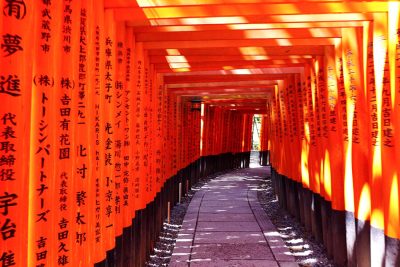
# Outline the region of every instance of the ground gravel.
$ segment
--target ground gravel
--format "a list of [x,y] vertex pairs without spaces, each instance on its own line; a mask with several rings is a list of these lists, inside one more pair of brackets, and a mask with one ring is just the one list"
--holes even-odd
[[270,175],[259,185],[258,198],[266,213],[272,222],[276,227],[281,236],[291,251],[297,262],[300,266],[327,267],[333,267],[335,266],[332,260],[328,258],[326,251],[322,244],[316,241],[311,234],[292,216],[286,211],[281,208],[276,198],[273,187],[272,181]]

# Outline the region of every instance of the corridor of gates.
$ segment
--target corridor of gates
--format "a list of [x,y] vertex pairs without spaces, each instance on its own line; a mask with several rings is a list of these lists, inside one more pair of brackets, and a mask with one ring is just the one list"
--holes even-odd
[[[203,178],[224,171],[232,171],[230,176],[219,176],[210,182],[204,194],[196,195],[187,214],[189,220],[196,221],[196,230],[222,227],[224,230],[194,236],[182,266],[195,265],[208,248],[227,238],[226,249],[236,255],[235,249],[254,256],[253,262],[230,262],[228,266],[287,266],[293,259],[281,258],[264,230],[274,226],[264,219],[253,189],[267,174],[272,178],[278,202],[321,243],[337,266],[400,266],[400,210],[399,206],[400,136],[400,1],[272,0],[0,0],[0,266],[144,266],[154,248],[164,221],[178,200]],[[255,129],[259,134],[260,164],[269,168],[248,169]],[[215,221],[219,213],[211,210],[225,206],[239,221],[247,216],[252,217],[248,224],[236,224],[226,219]],[[238,226],[243,232],[237,236],[225,235]],[[269,254],[253,254],[264,246],[269,249]],[[200,266],[225,266],[220,263],[205,262]]]

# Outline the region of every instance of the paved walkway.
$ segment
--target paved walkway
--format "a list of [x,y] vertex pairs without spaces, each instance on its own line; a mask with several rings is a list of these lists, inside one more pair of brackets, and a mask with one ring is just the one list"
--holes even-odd
[[189,206],[171,258],[170,267],[199,267],[203,266],[212,267],[234,266],[247,267],[253,266],[258,267],[287,267],[298,266],[273,225],[267,217],[257,198],[257,186],[269,170],[264,167],[239,170],[222,175],[214,179],[200,189],[194,196]]

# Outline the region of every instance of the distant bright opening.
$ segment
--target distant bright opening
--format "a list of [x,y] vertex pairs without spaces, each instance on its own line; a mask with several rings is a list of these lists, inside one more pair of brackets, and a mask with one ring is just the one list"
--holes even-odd
[[249,168],[256,168],[260,167],[259,158],[259,153],[261,144],[260,141],[261,118],[261,115],[257,114],[256,113],[253,117],[252,126],[252,132],[251,149],[250,164]]

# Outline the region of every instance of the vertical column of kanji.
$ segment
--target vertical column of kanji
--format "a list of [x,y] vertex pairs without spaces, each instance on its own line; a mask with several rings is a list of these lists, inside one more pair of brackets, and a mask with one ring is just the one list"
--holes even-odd
[[[296,151],[297,149],[296,162],[295,160],[297,177],[296,179],[300,184],[302,181],[301,165],[302,149],[302,144],[304,140],[304,122],[303,105],[304,107],[303,98],[302,87],[300,74],[295,74],[293,84],[294,88],[293,95],[294,101],[293,106],[295,114],[294,123],[296,125],[295,136],[295,142],[297,146]],[[269,125],[266,123],[264,123],[264,132],[268,132]],[[266,144],[264,149],[268,151],[268,138],[265,139]],[[269,119],[265,116],[262,117],[265,120]]]
[[172,150],[171,143],[170,132],[169,127],[170,129],[170,123],[171,113],[169,112],[170,108],[170,98],[167,87],[168,86],[164,85],[163,94],[164,98],[163,121],[163,151],[162,155],[163,161],[163,165],[164,183],[171,177],[172,173],[171,163],[172,161],[172,157],[170,154]]
[[195,138],[193,146],[194,148],[194,160],[196,160],[199,158],[200,152],[200,145],[199,147],[200,141],[200,134],[201,128],[200,130],[201,124],[201,110],[202,104],[200,104],[200,110],[198,110],[195,114],[194,122],[195,126]]
[[181,164],[180,169],[184,168],[187,162],[187,155],[189,146],[188,139],[188,132],[190,131],[189,126],[188,119],[189,119],[187,111],[187,99],[184,98],[182,102],[182,112],[180,117],[181,119],[181,128],[182,144],[181,142],[182,149]]
[[307,102],[306,100],[307,105],[306,112],[306,136],[308,136],[307,155],[306,154],[307,160],[307,172],[306,176],[309,176],[305,179],[308,180],[308,184],[306,183],[307,187],[314,191],[315,185],[314,161],[316,143],[315,122],[315,108],[314,101],[315,103],[314,86],[314,79],[313,68],[312,63],[306,65],[305,71],[306,81],[306,96]]
[[189,125],[190,125],[192,129],[192,133],[193,134],[189,135],[190,141],[190,157],[189,164],[193,162],[195,157],[195,142],[197,129],[196,125],[197,126],[195,122],[198,111],[191,111],[191,106],[189,101],[188,103],[188,108],[187,106],[190,116]]
[[188,100],[187,102],[185,98],[185,102],[182,103],[182,135],[183,141],[182,145],[183,149],[182,165],[181,168],[185,168],[187,165],[188,160],[190,151],[190,140],[189,136],[191,132],[190,117],[188,111]]
[[343,158],[345,161],[345,175],[344,179],[345,195],[345,208],[347,211],[354,212],[354,194],[353,185],[352,162],[352,148],[351,144],[352,138],[352,123],[354,115],[354,110],[353,99],[355,96],[350,89],[350,81],[355,81],[350,79],[349,75],[354,73],[354,58],[353,54],[352,47],[349,42],[350,38],[354,38],[355,31],[347,29],[343,29],[342,32],[343,37],[342,52],[343,67],[344,97],[346,101],[343,107],[346,111],[346,128],[343,128],[343,133],[345,136],[344,157]]
[[310,98],[311,105],[312,115],[310,113],[310,128],[311,142],[309,158],[311,190],[315,193],[320,194],[321,184],[320,174],[319,172],[320,168],[320,164],[319,160],[320,156],[320,141],[321,137],[320,124],[320,114],[318,94],[318,71],[319,73],[318,61],[317,59],[313,59],[310,69],[311,100]]
[[149,122],[150,112],[150,100],[151,96],[150,91],[150,73],[148,60],[146,52],[144,52],[144,59],[143,64],[144,62],[143,85],[143,94],[142,98],[143,106],[143,118],[142,122],[143,142],[143,147],[141,161],[143,171],[142,173],[144,181],[144,185],[145,205],[147,205],[150,201],[151,190],[150,183],[150,162],[149,158],[150,154],[149,126],[150,120]]
[[194,147],[196,135],[196,126],[195,121],[196,115],[198,111],[191,111],[191,105],[188,101],[187,108],[189,116],[189,127],[191,128],[191,132],[188,137],[189,137],[190,142],[189,157],[188,162],[189,164],[193,162],[194,160]]
[[104,11],[103,0],[95,2],[94,9],[92,31],[94,31],[92,39],[88,49],[93,53],[90,59],[92,63],[90,70],[93,85],[88,88],[89,102],[91,113],[89,117],[90,122],[91,136],[90,141],[91,169],[92,185],[94,192],[92,200],[93,205],[91,211],[93,218],[93,224],[90,230],[94,239],[91,245],[94,264],[102,261],[106,258],[105,237],[106,230],[105,223],[105,186],[105,164],[106,160],[105,153],[106,138],[104,113],[105,103],[105,68],[105,62]]
[[[155,164],[154,160],[155,154],[155,137],[154,135],[156,130],[155,130],[154,111],[155,110],[154,105],[156,101],[156,90],[155,86],[156,86],[155,74],[154,65],[149,63],[149,102],[148,106],[149,114],[148,132],[149,156],[149,173],[150,195],[150,202],[154,200],[156,195],[156,181]],[[149,61],[149,57],[147,55],[147,61]]]
[[[155,70],[154,65],[150,63],[149,91],[150,89],[149,96],[150,100],[149,107],[149,148],[149,171],[150,179],[151,199],[152,202],[155,198],[157,190],[156,177],[156,171],[155,173],[156,167],[155,159],[156,153],[156,142],[155,138],[156,128],[156,123],[155,119],[156,117],[155,112],[156,108],[155,105],[157,101],[157,82]],[[149,56],[148,59],[149,61]]]
[[104,174],[102,187],[104,188],[102,200],[104,204],[103,217],[103,223],[105,243],[105,247],[106,251],[112,250],[115,246],[115,182],[114,178],[115,164],[115,141],[116,137],[114,104],[116,101],[116,92],[115,83],[116,79],[115,74],[116,67],[115,62],[116,51],[115,28],[115,22],[112,10],[105,10],[104,19],[104,40],[103,38],[105,59],[104,64],[104,88],[102,94],[102,105],[101,107],[104,113],[104,122],[103,126],[104,136],[104,161]]
[[[343,149],[341,135],[341,127],[338,116],[340,105],[338,87],[338,78],[335,63],[335,51],[333,46],[325,47],[325,64],[326,68],[325,77],[327,89],[326,95],[327,99],[326,115],[328,132],[327,130],[327,149],[324,155],[324,168],[325,192],[328,199],[332,201],[332,207],[338,198],[343,198],[343,189],[340,189],[334,186],[334,181],[341,180],[344,174],[343,171],[343,163],[342,159]],[[338,206],[333,208],[338,210]],[[343,208],[339,208],[340,211]]]
[[[353,186],[355,211],[358,212],[358,201],[360,194],[365,182],[368,184],[368,178],[370,173],[365,166],[368,165],[369,142],[366,133],[369,118],[368,115],[366,101],[366,92],[364,89],[364,80],[362,70],[363,52],[362,37],[361,32],[355,31],[352,35],[353,42],[352,49],[346,45],[346,60],[348,87],[352,109],[348,109],[348,114],[352,122],[351,129],[351,133],[352,147],[351,152],[352,156],[353,176]],[[366,144],[362,144],[360,140],[367,140]],[[354,37],[356,37],[357,41],[354,46]]]
[[168,179],[172,177],[173,175],[173,168],[174,154],[176,154],[172,152],[174,148],[173,145],[173,138],[171,129],[173,124],[172,120],[173,116],[173,108],[172,110],[173,104],[173,96],[172,98],[170,91],[169,93],[167,88],[167,112],[166,116],[167,120],[167,130],[168,134],[167,135],[168,139],[166,139],[167,143],[166,152],[168,157],[168,173],[167,177]]
[[190,111],[190,102],[188,101],[185,106],[187,119],[187,126],[188,130],[186,133],[186,137],[188,144],[186,155],[187,153],[187,155],[185,167],[191,162],[193,154],[193,144],[194,130],[193,119],[194,115],[194,111]]
[[308,89],[307,85],[308,71],[306,66],[304,69],[304,73],[302,73],[299,79],[300,85],[299,85],[301,92],[299,92],[302,101],[301,102],[300,110],[302,119],[300,122],[302,124],[301,129],[302,134],[301,147],[301,156],[300,163],[301,175],[302,183],[303,187],[308,188],[309,186],[309,176],[308,161],[308,157],[310,142],[309,122],[308,115],[309,117],[308,110]]
[[171,150],[172,152],[171,141],[172,137],[170,135],[170,129],[172,113],[170,113],[171,103],[170,99],[171,99],[170,95],[166,86],[164,84],[163,96],[164,94],[164,98],[163,121],[163,151],[162,155],[163,159],[162,163],[164,176],[164,182],[166,182],[172,175],[172,159]]
[[159,74],[156,74],[156,83],[154,101],[154,106],[153,104],[154,112],[153,122],[154,128],[154,135],[153,137],[155,158],[154,159],[155,167],[154,165],[155,173],[155,180],[156,188],[155,193],[159,193],[163,185],[163,168],[162,164],[163,160],[163,140],[164,136],[163,132],[164,126],[163,114],[164,108],[164,91],[163,76]]
[[76,257],[72,255],[73,249],[75,245],[74,224],[75,217],[74,184],[75,170],[73,169],[75,158],[75,142],[73,133],[76,126],[74,115],[76,97],[73,93],[79,84],[78,79],[78,67],[76,64],[76,58],[78,58],[79,36],[80,8],[80,1],[63,1],[62,14],[62,23],[59,28],[62,33],[62,40],[57,50],[62,51],[57,58],[57,62],[64,62],[56,66],[61,70],[57,74],[55,80],[60,89],[56,91],[55,99],[57,108],[56,113],[56,153],[58,159],[56,162],[56,180],[55,189],[58,195],[57,200],[55,220],[56,229],[54,234],[57,240],[57,256],[54,265],[64,266],[70,264],[74,264]]
[[320,90],[322,86],[320,79],[323,77],[320,73],[323,69],[321,66],[321,58],[317,56],[313,62],[312,81],[312,86],[314,114],[315,143],[315,146],[312,146],[313,161],[311,161],[313,166],[313,170],[312,174],[314,177],[316,193],[323,195],[323,191],[320,190],[323,189],[323,178],[321,175],[321,151],[323,151],[322,135],[321,126],[321,115],[320,94]]
[[198,128],[198,135],[197,158],[200,158],[202,155],[202,140],[203,122],[204,106],[204,102],[203,104],[202,102],[200,112],[199,110],[197,118]]
[[171,147],[172,145],[173,150],[171,151],[173,160],[172,161],[172,167],[173,175],[175,175],[177,171],[178,167],[178,156],[179,152],[178,148],[177,123],[177,105],[178,100],[176,96],[171,94],[170,98],[171,102],[171,107],[170,114],[172,114],[171,119],[171,128],[170,130],[172,139]]
[[173,95],[173,125],[176,126],[172,129],[171,134],[172,132],[174,142],[173,143],[174,153],[173,151],[174,156],[174,160],[173,165],[174,174],[176,174],[178,170],[178,164],[179,159],[180,149],[178,142],[179,138],[178,133],[178,97],[175,95]]
[[189,157],[188,162],[189,164],[193,162],[194,160],[194,145],[196,136],[196,128],[195,121],[196,115],[198,111],[191,111],[191,107],[190,102],[188,102],[187,107],[189,115],[189,127],[191,128],[191,132],[188,137],[189,137],[190,142],[189,151]]
[[117,237],[122,235],[123,231],[123,225],[124,221],[122,217],[123,213],[122,211],[123,205],[123,189],[122,185],[123,181],[123,162],[124,130],[125,126],[124,115],[125,110],[124,105],[124,97],[126,86],[125,80],[126,74],[126,66],[124,57],[125,49],[125,45],[126,31],[124,22],[119,22],[116,24],[115,49],[116,53],[115,70],[114,113],[114,175],[113,173],[115,186],[114,200],[115,222],[115,236]]
[[[362,42],[359,41],[358,30],[354,29],[342,29],[343,40],[343,56],[344,62],[343,67],[345,92],[346,96],[346,108],[348,127],[347,126],[348,143],[347,141],[344,148],[345,156],[345,175],[344,179],[345,195],[345,207],[347,217],[346,226],[346,234],[348,258],[351,263],[354,259],[353,252],[355,241],[356,241],[354,215],[356,205],[355,202],[355,190],[359,191],[359,182],[368,177],[366,172],[363,178],[362,171],[355,169],[357,165],[358,159],[354,156],[363,156],[358,145],[360,141],[359,130],[359,114],[357,109],[359,105],[357,102],[362,100],[358,95],[359,91],[363,92],[363,79],[361,71],[362,53]],[[367,169],[363,167],[361,169]]]
[[284,174],[289,178],[291,179],[293,178],[292,171],[292,157],[290,157],[288,151],[289,153],[290,149],[294,149],[292,146],[293,138],[292,129],[293,131],[292,120],[292,115],[290,103],[290,93],[291,89],[290,86],[291,84],[290,77],[285,78],[285,85],[283,95],[283,101],[285,109],[285,116],[286,116],[284,124],[286,129],[285,148],[285,156],[284,160],[285,164],[286,165]]
[[[371,210],[382,205],[381,198],[377,194],[381,195],[382,191],[380,179],[382,175],[381,150],[381,134],[380,130],[381,121],[378,116],[378,101],[381,103],[381,96],[378,97],[377,93],[375,73],[374,54],[374,46],[378,46],[383,43],[375,42],[374,38],[374,22],[364,22],[364,48],[367,48],[364,52],[366,58],[365,67],[365,86],[367,90],[367,99],[369,116],[367,129],[369,130],[368,147],[369,151],[368,168],[370,172],[369,181],[369,186],[367,183],[364,187],[359,200],[360,205],[358,208],[358,217],[361,221],[359,225],[363,226],[362,221],[368,221],[371,220]],[[383,64],[381,60],[386,60],[383,58],[377,60],[382,64]],[[372,250],[370,249],[366,252],[370,255]],[[370,257],[368,257],[369,263],[370,265]],[[370,230],[368,235],[373,232]],[[372,243],[371,248],[375,246]],[[381,86],[379,91],[382,92]],[[377,197],[380,198],[375,202]],[[379,110],[381,113],[381,108]]]
[[183,103],[182,105],[183,100],[181,96],[178,96],[177,99],[178,100],[177,103],[177,135],[178,140],[177,141],[177,147],[179,147],[178,158],[178,164],[177,166],[178,170],[181,170],[183,165],[182,163],[183,159],[184,144],[183,143],[183,129],[182,131],[183,126],[183,122],[182,118],[183,114]]
[[396,167],[391,167],[395,162],[394,137],[393,139],[392,108],[393,98],[391,90],[389,68],[388,49],[387,14],[375,14],[374,18],[373,42],[375,86],[377,105],[378,127],[379,134],[377,142],[377,149],[373,151],[373,164],[374,168],[372,172],[371,194],[371,265],[376,265],[384,259],[384,254],[381,249],[385,246],[385,241],[383,233],[386,233],[386,226],[389,226],[388,208],[388,204],[384,204],[390,202],[390,189],[392,186],[391,181],[395,173]]
[[282,155],[280,159],[281,170],[281,174],[288,176],[288,157],[287,152],[289,148],[289,136],[288,138],[289,132],[288,107],[286,100],[286,98],[288,89],[286,88],[287,84],[287,80],[285,80],[277,82],[279,83],[279,101],[280,119],[280,124],[282,128],[282,140],[281,138],[282,144]]
[[286,155],[286,151],[287,145],[286,146],[287,137],[286,139],[287,131],[286,112],[284,100],[285,85],[284,81],[278,81],[278,88],[277,99],[278,119],[278,123],[280,130],[280,145],[281,147],[278,166],[279,166],[279,172],[282,174],[286,174],[286,163],[285,159]]
[[297,157],[298,147],[297,143],[298,139],[297,126],[297,116],[295,92],[295,84],[294,75],[289,75],[288,80],[289,84],[288,85],[287,97],[288,111],[288,117],[290,125],[289,132],[289,151],[293,151],[288,153],[288,158],[290,161],[290,174],[288,177],[297,181],[298,175],[296,165],[297,161],[298,163]]
[[88,73],[88,44],[90,44],[88,30],[89,11],[92,7],[90,1],[83,1],[78,11],[79,20],[79,42],[76,47],[79,49],[75,55],[76,58],[75,63],[78,70],[78,76],[76,80],[76,86],[73,95],[73,99],[72,103],[74,112],[72,112],[74,128],[74,146],[71,150],[75,158],[73,168],[73,188],[72,195],[75,201],[73,206],[75,230],[72,234],[75,240],[74,245],[74,255],[75,263],[81,265],[90,265],[91,262],[90,251],[91,242],[89,238],[89,217],[91,202],[89,201],[91,192],[91,177],[89,157],[90,150],[89,145],[89,117],[90,115],[88,103],[88,89],[91,85]]
[[126,31],[126,35],[125,39],[126,45],[124,54],[125,66],[125,70],[126,74],[124,78],[125,80],[125,87],[123,91],[123,103],[124,107],[123,116],[123,120],[125,123],[125,127],[123,130],[123,176],[122,189],[123,193],[122,197],[123,209],[123,226],[128,227],[132,224],[132,220],[135,216],[133,193],[133,182],[132,175],[133,163],[132,165],[133,154],[132,143],[134,139],[133,134],[134,125],[133,120],[133,115],[134,99],[133,95],[134,91],[134,79],[133,56],[135,43],[134,42],[134,35],[133,30],[128,28]]
[[135,74],[134,97],[135,101],[134,106],[134,121],[135,125],[134,130],[134,141],[133,145],[134,157],[134,188],[135,206],[136,210],[140,210],[145,208],[144,191],[144,182],[142,176],[143,169],[142,165],[143,135],[142,127],[143,123],[143,102],[142,104],[143,91],[142,93],[144,65],[143,62],[143,43],[136,43],[135,48]]
[[338,123],[340,146],[339,150],[343,153],[337,157],[342,161],[343,168],[341,169],[342,175],[337,176],[332,181],[332,189],[335,193],[337,197],[332,200],[332,208],[338,210],[343,211],[345,210],[344,189],[344,182],[346,161],[345,160],[345,148],[348,144],[349,139],[348,134],[347,112],[346,105],[347,101],[345,88],[344,85],[344,77],[342,45],[342,41],[335,42],[335,63],[337,76],[338,90]]
[[182,98],[181,96],[177,96],[176,109],[176,118],[175,116],[176,130],[175,135],[177,139],[176,138],[176,143],[175,145],[177,153],[177,163],[176,167],[178,172],[182,167],[183,153],[183,146],[182,125],[182,110],[183,112]]
[[292,146],[294,147],[294,152],[292,156],[293,179],[298,182],[302,182],[301,181],[300,165],[299,164],[301,156],[301,140],[300,131],[299,114],[300,112],[298,108],[300,99],[298,97],[298,74],[293,74],[291,82],[291,91],[290,95],[291,99],[290,105],[292,109],[292,117],[291,115],[293,128],[292,134],[293,136]]
[[205,156],[206,152],[207,142],[206,138],[206,134],[207,120],[206,122],[207,114],[207,109],[208,105],[205,103],[202,104],[202,109],[200,117],[201,117],[201,133],[200,139],[200,157],[201,157]]
[[[352,49],[354,51],[352,56],[347,52],[347,65],[349,74],[348,77],[350,80],[349,84],[351,93],[350,93],[354,109],[354,115],[352,119],[352,130],[351,134],[352,138],[352,157],[353,181],[354,201],[355,217],[359,219],[357,226],[360,238],[359,244],[362,245],[363,239],[360,232],[364,229],[363,222],[369,219],[369,182],[371,174],[371,169],[364,167],[369,165],[370,161],[370,139],[368,138],[370,121],[369,110],[369,105],[367,101],[367,88],[365,84],[365,75],[366,61],[368,50],[368,41],[363,42],[363,35],[368,37],[368,31],[364,34],[357,30],[352,38],[352,46],[358,45]],[[358,264],[362,265],[366,265],[370,264],[369,259],[364,258],[366,263],[362,263],[362,259],[358,256]],[[354,60],[350,60],[353,56]]]
[[[149,85],[148,94],[148,154],[148,170],[149,184],[150,202],[154,201],[156,189],[155,178],[155,165],[154,161],[155,151],[155,142],[154,135],[155,131],[154,112],[154,106],[156,99],[156,91],[155,87],[156,83],[154,73],[154,65],[149,63],[148,62],[149,67],[148,80]],[[147,57],[147,61],[149,62],[149,57]]]
[[[389,11],[387,25],[388,46],[387,63],[386,67],[390,70],[385,72],[386,80],[384,80],[385,91],[383,93],[383,143],[382,156],[385,194],[384,204],[385,216],[385,233],[388,237],[400,239],[400,218],[399,181],[400,168],[398,164],[399,161],[397,152],[400,144],[397,136],[399,136],[399,120],[396,116],[399,110],[400,84],[399,85],[400,73],[396,69],[396,62],[400,61],[396,52],[400,50],[399,44],[398,36],[400,35],[399,26],[400,2],[389,4]],[[387,241],[386,246],[389,251],[386,255],[392,254],[392,256],[386,256],[386,265],[399,264],[399,260],[395,258],[399,258],[400,251],[395,243]]]
[[317,56],[316,61],[316,75],[315,79],[316,87],[316,93],[315,101],[316,109],[315,116],[316,114],[317,138],[317,144],[316,150],[317,154],[316,161],[316,169],[317,177],[319,177],[319,192],[322,198],[326,197],[325,187],[324,166],[323,164],[324,154],[326,150],[326,140],[327,136],[326,119],[326,90],[325,75],[324,56]]
[[182,149],[183,147],[182,154],[182,163],[181,168],[185,168],[187,164],[190,150],[190,142],[189,135],[191,131],[191,129],[189,119],[190,119],[188,111],[188,100],[187,102],[186,99],[182,103],[182,133],[181,131],[182,137]]
[[30,46],[34,39],[33,32],[27,25],[32,25],[35,10],[31,1],[0,1],[0,97],[1,101],[0,110],[0,235],[0,266],[27,266],[27,252],[26,237],[28,233],[28,187],[30,135],[30,119],[32,75],[32,50]]
[[189,131],[185,134],[187,135],[186,137],[188,141],[187,157],[185,166],[186,166],[191,163],[193,155],[193,146],[194,128],[194,123],[193,125],[194,120],[193,120],[195,111],[190,111],[190,104],[189,100],[186,104],[186,109],[188,121],[187,122],[188,125],[187,126]]
[[[389,16],[389,57],[391,84],[391,91],[395,91],[394,106],[394,110],[391,114],[400,114],[400,18],[400,3],[390,3]],[[398,199],[400,188],[399,176],[400,170],[399,168],[400,164],[400,141],[398,136],[400,132],[400,120],[394,118],[393,122],[395,134],[396,132],[398,137],[395,137],[396,147],[395,145],[396,159],[396,165],[397,167],[396,174],[393,178],[393,185],[390,192],[392,201],[390,201],[390,210],[393,215],[390,215],[390,221],[395,222],[397,216],[397,224],[393,224],[393,234],[389,233],[387,234],[394,238],[400,239],[400,231],[399,227],[400,225],[399,204],[400,200]],[[397,182],[397,190],[395,186]]]
[[28,239],[28,266],[50,266],[55,264],[57,252],[57,241],[55,232],[56,228],[54,199],[55,195],[55,168],[56,152],[55,125],[56,97],[55,92],[60,89],[56,79],[59,69],[56,69],[55,58],[60,58],[57,49],[59,47],[60,33],[59,29],[61,20],[62,2],[40,1],[35,4],[35,14],[34,29],[35,41],[33,47],[34,51],[32,100],[31,119],[31,142],[29,163],[31,167],[29,177],[29,215],[28,222],[29,226]]

